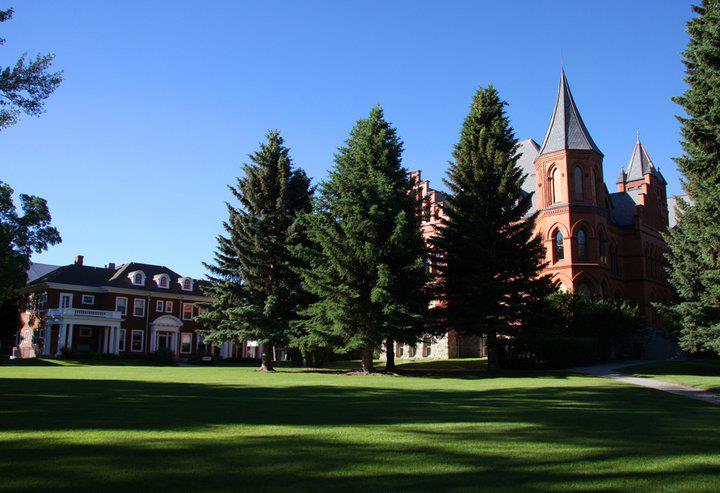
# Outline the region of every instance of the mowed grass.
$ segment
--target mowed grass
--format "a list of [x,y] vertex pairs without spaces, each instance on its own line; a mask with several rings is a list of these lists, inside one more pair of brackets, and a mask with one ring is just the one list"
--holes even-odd
[[597,378],[556,373],[489,376],[353,376],[340,373],[290,372],[263,374],[241,367],[92,366],[47,364],[43,366],[0,366],[0,490],[13,491],[367,491],[683,491],[717,491],[720,487],[720,408],[705,403]]
[[673,383],[690,386],[702,389],[716,392],[720,392],[720,360],[700,360],[675,361],[633,366],[621,369],[622,372],[636,376],[656,379]]

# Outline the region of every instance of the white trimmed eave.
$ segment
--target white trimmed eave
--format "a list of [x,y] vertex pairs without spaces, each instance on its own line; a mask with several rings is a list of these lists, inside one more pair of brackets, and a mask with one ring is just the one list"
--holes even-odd
[[54,289],[70,291],[80,291],[92,293],[103,293],[130,294],[138,296],[152,296],[170,299],[198,301],[199,302],[210,301],[209,297],[198,295],[172,293],[160,291],[154,291],[104,286],[100,287],[48,282],[25,286],[19,291],[22,294],[50,289]]

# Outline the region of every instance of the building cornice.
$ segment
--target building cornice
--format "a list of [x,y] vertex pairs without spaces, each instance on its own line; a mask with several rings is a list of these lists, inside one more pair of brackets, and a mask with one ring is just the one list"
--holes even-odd
[[75,285],[62,283],[46,282],[26,286],[20,290],[21,294],[38,291],[46,289],[53,289],[71,291],[79,291],[104,294],[103,293],[125,294],[139,296],[147,296],[168,299],[197,301],[201,302],[206,301],[210,301],[210,298],[202,295],[171,293],[135,289],[131,289],[109,286],[100,286],[102,287],[93,286]]

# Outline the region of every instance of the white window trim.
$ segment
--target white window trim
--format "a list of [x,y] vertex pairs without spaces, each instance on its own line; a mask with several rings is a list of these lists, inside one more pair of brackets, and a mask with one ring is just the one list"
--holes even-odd
[[[147,307],[146,300],[143,298],[135,298],[133,304],[133,316],[140,318],[146,317],[145,316]],[[141,303],[143,308],[142,313],[143,314],[138,315],[136,311],[136,309],[140,304]]]
[[[130,348],[131,352],[142,352],[144,348],[144,332],[145,331],[136,329],[131,331],[131,335]],[[141,334],[140,340],[141,342],[140,349],[133,349],[133,336],[137,333]]]
[[[146,281],[146,276],[144,272],[142,271],[133,271],[128,274],[131,284],[138,286],[144,286]],[[139,283],[135,283],[135,278],[137,274],[141,274],[141,282]]]
[[[180,353],[183,354],[188,354],[192,353],[192,333],[181,333],[180,338]],[[189,346],[188,347],[188,351],[183,351],[183,345],[182,338],[185,336],[189,336],[190,338]]]
[[156,311],[161,312],[165,311],[164,310],[164,301],[160,300],[156,300]]
[[[115,304],[115,311],[119,311],[123,314],[121,315],[127,316],[128,304],[128,298],[126,297],[116,297]],[[124,299],[125,301],[124,310],[122,310],[122,311],[118,309],[118,300],[121,300],[119,299]]]
[[[162,289],[169,289],[170,285],[170,277],[166,274],[162,273],[164,274],[159,274],[154,276],[154,280],[155,280],[157,286]],[[162,282],[160,281],[164,280],[164,286]]]
[[[192,291],[193,289],[193,281],[191,278],[187,277],[182,277],[178,279],[178,280],[181,290],[186,291]],[[189,281],[189,287],[185,289],[185,281]]]
[[120,329],[119,332],[118,350],[119,352],[123,352],[125,351],[125,347],[126,329]]
[[[83,294],[81,298],[81,303],[87,305],[93,305],[95,302],[95,296],[93,295]],[[90,299],[90,301],[86,301],[86,297]]]
[[168,313],[172,313],[173,309],[173,301],[166,301],[165,304],[165,312]]
[[69,298],[69,304],[68,308],[72,308],[73,304],[73,294],[71,293],[60,293],[59,302],[59,306],[57,307],[61,309],[65,308],[63,305],[63,298],[65,297]]
[[[182,320],[192,320],[193,318],[194,304],[192,303],[183,303],[182,308]],[[190,316],[188,317],[186,316],[186,312],[185,310],[186,306],[190,306]]]
[[[91,337],[92,335],[92,328],[90,327],[80,327],[79,330],[79,334],[78,332],[79,337]],[[84,331],[88,331],[88,333],[84,334],[83,333]]]

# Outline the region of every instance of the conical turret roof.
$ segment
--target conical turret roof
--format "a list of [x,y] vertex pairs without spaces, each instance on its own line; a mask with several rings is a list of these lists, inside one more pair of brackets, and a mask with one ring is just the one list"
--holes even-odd
[[561,150],[592,150],[602,155],[589,133],[581,117],[573,99],[564,70],[562,70],[556,103],[548,129],[539,154],[542,155]]
[[625,171],[626,177],[626,181],[641,180],[645,174],[651,173],[655,172],[655,167],[645,148],[641,142],[639,136],[638,136],[636,144],[634,148],[628,165]]

